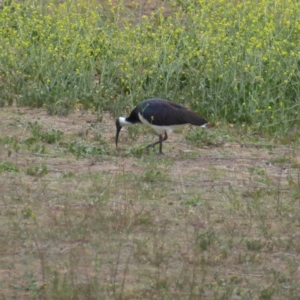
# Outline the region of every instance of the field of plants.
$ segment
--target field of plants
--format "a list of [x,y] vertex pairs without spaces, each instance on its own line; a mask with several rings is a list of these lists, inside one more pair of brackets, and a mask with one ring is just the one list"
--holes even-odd
[[[295,0],[168,0],[109,1],[95,0],[30,0],[0,0],[0,299],[103,299],[136,300],[140,299],[291,300],[300,299],[300,167],[299,142],[300,84],[300,2]],[[149,97],[167,98],[182,104],[205,117],[210,123],[209,129],[187,128],[170,136],[164,145],[165,155],[144,152],[143,147],[156,139],[146,127],[134,126],[122,130],[119,141],[120,150],[115,148],[115,116],[126,116],[137,103]]]
[[2,105],[15,103],[35,107],[45,107],[49,113],[66,115],[74,106],[101,111],[109,110],[115,115],[133,106],[142,99],[157,96],[167,98],[188,105],[212,122],[223,121],[246,124],[255,129],[271,132],[286,132],[298,124],[299,112],[300,3],[295,0],[240,1],[174,0],[166,2],[150,1],[145,12],[146,1],[99,1],[95,0],[57,1],[12,1],[4,0],[0,9],[0,93]]

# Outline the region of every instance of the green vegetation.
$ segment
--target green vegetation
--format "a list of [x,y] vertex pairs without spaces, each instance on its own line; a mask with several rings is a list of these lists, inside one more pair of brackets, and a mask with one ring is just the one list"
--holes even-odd
[[224,135],[224,130],[216,130],[212,131],[204,130],[201,128],[195,128],[192,130],[188,131],[185,135],[186,140],[197,146],[201,146],[216,147],[222,146],[225,143],[231,140],[231,138],[228,134]]
[[31,166],[27,168],[26,173],[27,175],[39,177],[43,176],[48,173],[48,169],[47,166],[43,165],[34,165],[36,166]]
[[4,161],[0,162],[0,173],[5,171],[8,172],[17,172],[19,171],[18,167],[11,163],[9,162]]
[[300,3],[294,0],[238,1],[210,1],[206,0],[188,1],[171,0],[162,7],[155,7],[146,14],[142,14],[143,5],[139,2],[107,1],[26,1],[20,3],[13,1],[2,1],[0,12],[0,98],[3,103],[44,107],[52,114],[66,114],[74,107],[94,109],[99,111],[108,110],[115,114],[130,110],[135,104],[145,98],[157,96],[169,98],[189,106],[212,122],[223,121],[248,124],[252,128],[262,131],[284,133],[299,125],[299,109]]

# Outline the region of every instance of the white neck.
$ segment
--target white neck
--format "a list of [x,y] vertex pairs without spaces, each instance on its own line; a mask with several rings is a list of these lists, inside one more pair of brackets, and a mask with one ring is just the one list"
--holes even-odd
[[131,123],[125,120],[127,119],[123,117],[119,117],[118,119],[121,126],[127,126],[133,124]]

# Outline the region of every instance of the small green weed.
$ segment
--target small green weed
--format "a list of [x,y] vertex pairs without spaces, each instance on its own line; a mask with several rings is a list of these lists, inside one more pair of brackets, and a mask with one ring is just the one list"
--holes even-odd
[[200,197],[198,196],[199,197],[195,197],[194,199],[183,201],[182,200],[181,205],[186,206],[193,206],[193,207],[202,205],[202,202]]
[[27,208],[22,209],[21,212],[21,213],[23,217],[28,219],[31,218],[35,218],[36,216],[36,215],[31,209],[27,207]]
[[59,102],[55,102],[53,103],[49,101],[49,103],[47,103],[46,108],[47,112],[51,115],[54,115],[67,116],[73,108],[75,104],[75,101],[71,101],[64,99],[63,99]]
[[193,144],[197,146],[201,146],[216,147],[222,146],[225,142],[229,140],[229,136],[227,135],[223,135],[217,130],[213,131],[208,129],[196,128],[187,132],[185,135],[185,139]]
[[249,167],[248,169],[249,173],[263,176],[266,176],[266,171],[259,167]]
[[137,139],[141,132],[143,128],[140,126],[129,126],[127,130],[128,131],[128,135],[130,139],[137,140]]
[[264,246],[261,240],[259,239],[251,239],[253,240],[247,239],[245,242],[247,249],[251,251],[260,251],[263,247]]
[[145,171],[145,172],[142,177],[144,181],[151,181],[166,180],[166,175],[164,174],[159,170],[149,170]]
[[130,147],[129,151],[127,152],[128,154],[126,155],[132,155],[133,157],[140,158],[144,155],[146,150],[144,148],[140,147]]
[[87,145],[77,141],[71,141],[73,142],[64,143],[60,143],[60,146],[66,148],[66,152],[70,153],[75,155],[77,159],[85,157],[96,157],[106,155],[110,154],[109,153],[108,149],[106,147],[102,148],[96,147],[92,145]]
[[63,133],[62,131],[58,130],[50,129],[52,130],[48,130],[44,133],[41,136],[42,141],[47,142],[45,143],[51,144],[56,143],[62,139]]
[[216,236],[215,232],[211,231],[207,231],[202,233],[201,233],[197,235],[197,242],[201,250],[204,251],[208,250],[208,249],[212,244],[216,242]]
[[19,170],[18,166],[15,165],[9,162],[5,161],[1,162],[0,163],[0,173],[3,172],[19,172]]
[[45,154],[46,153],[46,149],[45,145],[42,145],[36,144],[33,149],[32,148],[33,153]]
[[17,142],[18,144],[18,140],[14,137],[10,136],[6,136],[2,138],[0,138],[0,144],[5,146],[8,145],[12,146],[16,144]]
[[7,137],[0,138],[0,144],[4,146],[4,147],[8,149],[8,156],[12,156],[11,155],[13,151],[18,152],[20,148],[20,144],[17,138],[10,136],[5,136]]
[[28,127],[29,127],[31,132],[34,137],[39,137],[41,133],[42,129],[42,126],[36,121],[34,122],[28,122]]
[[26,174],[30,176],[39,177],[41,177],[47,174],[48,172],[48,167],[42,164],[41,165],[37,165],[31,166],[26,169]]
[[263,289],[262,290],[260,294],[259,299],[260,300],[270,300],[272,299],[275,292],[273,288],[265,288]]
[[74,172],[66,172],[68,173],[63,173],[63,178],[73,178],[75,176]]
[[292,163],[293,161],[291,157],[287,156],[278,156],[278,157],[271,159],[270,162],[274,164],[279,164]]
[[49,129],[45,132],[42,131],[42,129],[41,124],[40,126],[36,120],[34,123],[29,122],[29,124],[28,124],[31,129],[32,137],[25,140],[24,142],[29,145],[35,143],[39,141],[45,142],[49,144],[53,144],[58,142],[62,139],[63,135],[63,132],[59,130]]

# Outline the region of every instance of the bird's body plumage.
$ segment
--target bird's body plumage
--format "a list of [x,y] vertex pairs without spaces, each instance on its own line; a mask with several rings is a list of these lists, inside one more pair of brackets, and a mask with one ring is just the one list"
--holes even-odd
[[[183,106],[168,100],[161,99],[157,98],[152,99],[148,99],[143,101],[135,107],[135,108],[127,118],[119,117],[116,121],[117,130],[116,143],[117,146],[118,135],[122,127],[131,124],[142,123],[149,126],[159,135],[160,139],[159,141],[155,143],[146,147],[157,145],[156,144],[160,143],[160,154],[162,147],[162,141],[167,140],[167,132],[183,126],[189,124],[199,126],[204,126],[207,122],[204,118],[189,110]],[[163,133],[165,133],[165,137],[162,138]]]

